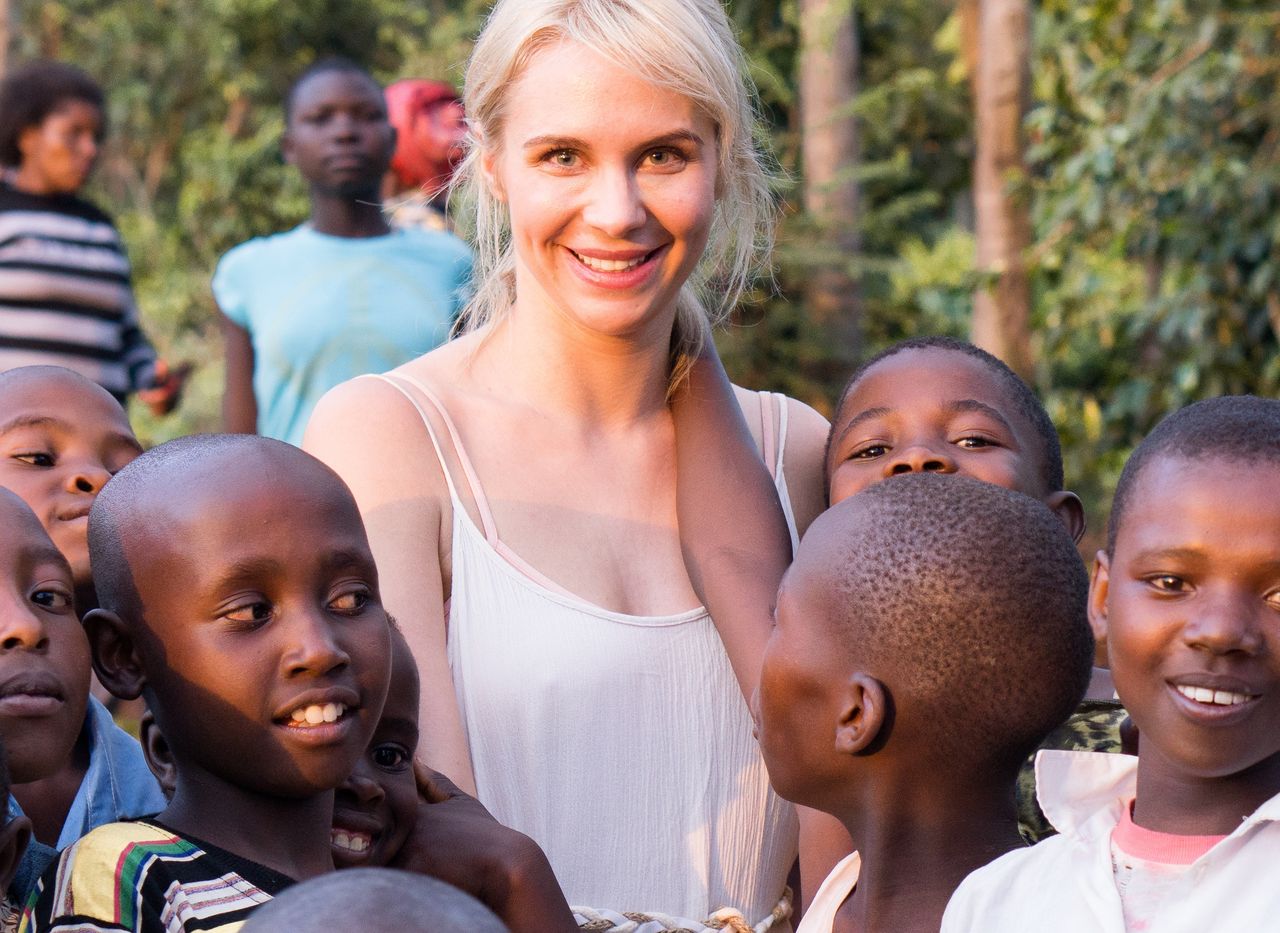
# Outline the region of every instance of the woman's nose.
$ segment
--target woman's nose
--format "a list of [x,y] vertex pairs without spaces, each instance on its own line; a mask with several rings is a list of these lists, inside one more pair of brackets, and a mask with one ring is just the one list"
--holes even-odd
[[583,210],[583,217],[588,224],[615,239],[621,239],[645,224],[647,213],[640,190],[632,173],[619,169],[600,170],[589,189],[589,199]]

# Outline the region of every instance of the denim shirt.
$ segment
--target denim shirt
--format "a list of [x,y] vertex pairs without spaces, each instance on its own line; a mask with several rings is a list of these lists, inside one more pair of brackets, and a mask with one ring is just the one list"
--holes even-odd
[[[86,716],[89,756],[88,768],[67,815],[55,848],[62,850],[99,825],[156,814],[165,808],[167,801],[147,765],[139,742],[116,725],[107,709],[90,695]],[[47,847],[39,846],[33,841],[11,889],[16,894],[26,894],[17,890],[28,870],[38,868],[31,861],[47,859]],[[9,801],[8,820],[22,814],[22,809],[12,794]]]

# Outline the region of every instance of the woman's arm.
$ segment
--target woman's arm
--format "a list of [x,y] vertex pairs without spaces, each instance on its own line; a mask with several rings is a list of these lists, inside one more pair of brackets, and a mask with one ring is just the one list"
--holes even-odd
[[450,504],[443,472],[416,408],[393,387],[373,378],[361,378],[341,385],[324,396],[312,414],[302,447],[332,467],[350,487],[360,509],[378,570],[382,603],[397,619],[421,674],[419,760],[429,768],[449,775],[466,793],[476,793],[467,745],[446,652],[446,625],[443,606],[446,575],[444,559],[452,545],[443,532],[449,528]]
[[254,434],[257,430],[257,406],[253,388],[254,352],[249,331],[220,314],[221,327],[224,341],[225,371],[224,391],[222,403],[223,430],[229,433]]
[[791,559],[790,536],[772,478],[759,455],[729,381],[715,351],[710,343],[677,393],[672,404],[676,441],[678,518],[683,556],[692,584],[714,620],[744,696],[750,701],[757,685],[764,648],[771,629],[771,614],[780,580]]

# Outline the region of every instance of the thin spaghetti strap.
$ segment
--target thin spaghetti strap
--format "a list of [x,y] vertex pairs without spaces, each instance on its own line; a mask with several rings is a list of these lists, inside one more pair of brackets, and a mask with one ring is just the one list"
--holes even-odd
[[771,405],[767,405],[773,393],[767,392],[758,392],[757,396],[759,403],[761,427],[761,456],[770,474],[772,479],[776,480],[777,474],[775,467],[775,461],[777,454],[775,430],[775,415]]
[[447,430],[455,452],[471,492],[486,539],[492,543],[499,541],[496,525],[476,472],[463,446],[453,421],[439,398],[422,382],[409,374],[401,373],[394,377],[407,382],[418,390],[434,408]]
[[[783,461],[786,443],[788,426],[788,411],[787,396],[782,393],[770,392],[770,394],[775,401],[777,413],[777,428],[776,451],[773,456],[766,455],[767,461],[775,479],[783,474]],[[772,421],[772,417],[766,420]]]
[[387,374],[368,374],[368,378],[374,378],[385,382],[391,386],[408,400],[419,414],[431,443],[436,453],[449,490],[451,500],[456,508],[461,507],[460,499],[452,476],[444,456],[443,451],[427,413],[415,396],[402,385],[397,378]]

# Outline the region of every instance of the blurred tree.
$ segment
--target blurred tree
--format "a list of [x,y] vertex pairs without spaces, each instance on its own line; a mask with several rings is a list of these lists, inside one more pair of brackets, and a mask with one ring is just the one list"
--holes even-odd
[[832,364],[846,367],[860,352],[860,287],[841,258],[859,254],[860,192],[857,178],[860,156],[858,120],[851,107],[856,96],[859,65],[857,29],[852,0],[799,0],[800,34],[797,83],[803,165],[803,207],[832,257],[807,282],[803,296],[809,316],[832,337]]
[[1030,287],[1024,257],[1031,244],[1031,226],[1027,201],[1016,189],[1024,177],[1022,125],[1028,99],[1030,34],[1029,0],[964,0],[959,6],[965,41],[965,57],[973,84],[975,112],[974,198],[976,221],[976,263],[985,278],[974,299],[971,327],[972,341],[1000,358],[1025,377],[1031,377],[1033,365],[1030,328]]

